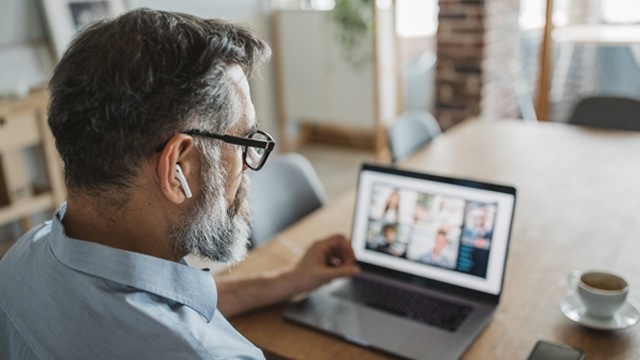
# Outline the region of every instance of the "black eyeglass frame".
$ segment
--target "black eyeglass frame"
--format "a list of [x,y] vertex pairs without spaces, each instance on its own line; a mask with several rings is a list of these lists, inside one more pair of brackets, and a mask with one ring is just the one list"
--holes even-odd
[[[229,135],[222,135],[195,129],[184,131],[182,133],[193,136],[199,136],[222,140],[223,142],[231,144],[243,146],[243,162],[251,169],[258,172],[264,165],[269,155],[274,148],[276,144],[271,135],[263,131],[258,130],[250,135],[251,137],[257,133],[264,135],[268,140],[259,140],[248,138]],[[247,160],[248,147],[260,148],[265,150],[265,154],[263,155],[259,164],[255,167],[248,163]]]

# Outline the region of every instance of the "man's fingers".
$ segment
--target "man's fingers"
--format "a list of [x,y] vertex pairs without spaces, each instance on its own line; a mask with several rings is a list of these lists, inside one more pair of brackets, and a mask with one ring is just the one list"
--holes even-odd
[[333,267],[326,269],[328,277],[330,279],[337,277],[351,276],[356,275],[360,272],[360,268],[356,265],[343,265],[345,266]]

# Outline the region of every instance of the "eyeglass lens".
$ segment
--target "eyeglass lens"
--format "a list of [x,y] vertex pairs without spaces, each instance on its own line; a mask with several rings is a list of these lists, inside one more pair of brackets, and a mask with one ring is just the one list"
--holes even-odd
[[[256,168],[260,166],[266,153],[266,149],[262,148],[252,147],[247,147],[246,159],[247,165],[253,168]],[[266,135],[259,132],[255,132],[250,138],[255,140],[266,141],[270,140]]]

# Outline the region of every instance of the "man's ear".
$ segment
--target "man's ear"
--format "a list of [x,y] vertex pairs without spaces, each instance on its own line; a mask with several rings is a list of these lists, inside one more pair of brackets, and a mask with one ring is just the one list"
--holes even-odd
[[195,166],[193,166],[195,160],[194,153],[193,138],[185,134],[177,134],[169,140],[163,149],[158,159],[157,170],[158,181],[162,194],[170,201],[177,204],[183,203],[187,199],[191,198],[192,194],[189,185],[189,178],[193,178]]

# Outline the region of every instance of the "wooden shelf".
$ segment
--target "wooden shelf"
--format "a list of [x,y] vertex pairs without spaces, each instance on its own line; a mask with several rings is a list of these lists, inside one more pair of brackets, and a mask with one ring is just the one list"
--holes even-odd
[[0,101],[0,226],[19,221],[21,232],[27,232],[32,225],[31,216],[47,210],[53,210],[64,201],[65,195],[62,172],[62,164],[55,148],[54,141],[47,124],[47,113],[48,97],[46,91],[39,91],[32,94],[26,99]]
[[53,195],[50,193],[45,193],[40,195],[35,196],[0,207],[0,224],[5,224],[14,221],[26,218],[36,213],[55,208],[60,204],[55,203]]

